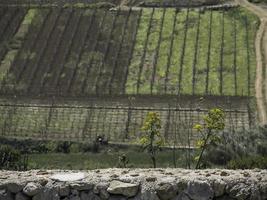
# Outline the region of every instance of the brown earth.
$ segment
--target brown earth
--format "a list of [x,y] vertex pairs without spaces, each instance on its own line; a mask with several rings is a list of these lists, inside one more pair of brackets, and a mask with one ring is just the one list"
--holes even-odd
[[267,68],[267,14],[267,10],[263,7],[258,6],[249,2],[245,0],[236,0],[237,3],[242,6],[246,8],[257,15],[260,18],[261,22],[256,38],[255,43],[257,61],[256,72],[256,77],[255,86],[257,106],[259,123],[261,125],[267,125]]

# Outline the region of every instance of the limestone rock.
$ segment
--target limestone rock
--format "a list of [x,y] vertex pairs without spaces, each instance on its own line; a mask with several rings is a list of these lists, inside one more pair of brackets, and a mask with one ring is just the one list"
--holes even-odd
[[6,183],[0,179],[0,191],[6,189]]
[[20,192],[16,194],[15,199],[16,200],[30,200],[30,197],[27,196]]
[[60,197],[56,188],[53,188],[53,185],[49,185],[51,184],[48,185],[40,192],[31,199],[34,200],[60,200]]
[[[170,169],[117,169],[106,169],[87,171],[83,171],[86,177],[84,180],[74,181],[55,181],[50,178],[51,174],[68,174],[75,171],[49,170],[44,174],[37,174],[39,170],[33,170],[25,172],[0,171],[0,200],[127,200],[160,200],[164,199],[175,200],[207,200],[212,198],[218,200],[263,200],[267,199],[267,170],[224,170],[230,176],[220,176],[221,169],[198,170]],[[115,181],[111,178],[111,174],[117,174],[120,180]],[[37,193],[33,191],[37,190],[41,190]],[[28,194],[34,196],[27,196],[24,192]],[[208,173],[209,177],[204,176]],[[250,176],[245,175],[246,173]]]
[[219,179],[220,180],[215,180],[213,184],[214,196],[217,197],[221,196],[225,193],[226,183],[223,181]]
[[99,194],[100,198],[104,200],[105,200],[109,199],[110,195],[109,194],[106,190],[101,190]]
[[118,195],[111,195],[109,199],[110,200],[126,200],[129,198],[124,197],[126,196]]
[[8,183],[6,186],[8,191],[12,192],[13,193],[17,193],[21,191],[22,191],[23,187],[24,189],[25,183],[18,182],[14,182],[12,183]]
[[174,199],[177,200],[190,200],[190,199],[187,194],[183,193],[180,193],[177,198]]
[[156,193],[155,193],[151,191],[141,191],[141,196],[140,194],[141,198],[139,199],[144,200],[152,200],[150,199],[156,200],[160,200]]
[[209,200],[213,199],[214,193],[209,183],[208,183],[204,181],[191,181],[188,183],[188,187],[186,192],[191,199],[194,200]]
[[187,181],[185,180],[178,180],[177,185],[178,192],[180,193],[186,190],[187,186]]
[[101,200],[100,197],[99,197],[92,192],[88,192],[90,193],[82,191],[80,195],[80,200]]
[[84,173],[77,172],[79,173],[65,173],[55,174],[49,178],[53,179],[52,180],[63,182],[70,181],[78,181],[84,179],[86,177]]
[[42,187],[40,184],[31,182],[27,184],[23,189],[23,193],[29,196],[33,196],[37,194],[41,191]]
[[136,195],[138,191],[139,187],[139,184],[126,183],[124,182],[114,180],[114,181],[111,182],[110,185],[107,190],[110,194],[117,194],[122,195],[127,197],[131,197]]
[[220,176],[229,176],[229,173],[225,171],[222,171],[220,174]]
[[101,199],[105,200],[109,199],[109,195],[110,196],[108,192],[107,191],[108,185],[104,184],[100,184],[96,186],[95,189],[96,190],[97,190],[99,195]]
[[9,192],[5,190],[0,190],[0,200],[13,200],[14,199],[14,195],[13,195]]
[[229,193],[230,197],[232,197],[238,200],[242,200],[250,198],[249,197],[251,192],[249,187],[248,189],[248,186],[243,183],[240,183],[235,185],[231,188]]
[[65,184],[58,184],[54,187],[57,188],[59,195],[60,196],[62,197],[67,196],[70,194],[70,186]]
[[104,200],[108,199],[110,195],[109,194],[107,191],[107,189],[109,185],[108,183],[99,183],[101,184],[97,184],[94,188],[93,191],[94,193],[99,195],[101,199],[105,199]]
[[267,199],[267,184],[261,183],[260,186],[260,191],[263,199]]
[[158,179],[155,177],[147,177],[146,180],[148,182],[154,182]]
[[176,196],[177,192],[177,188],[175,188],[172,184],[168,183],[162,183],[164,184],[160,184],[156,189],[156,192],[158,196],[161,200],[170,200]]
[[93,184],[91,184],[83,182],[78,182],[76,183],[71,183],[70,186],[72,189],[80,191],[86,190],[90,190],[93,189]]
[[38,183],[43,186],[44,186],[48,183],[48,179],[44,178],[39,180],[38,179]]
[[68,198],[71,200],[81,200],[79,196],[73,195],[72,195]]
[[71,195],[78,196],[79,195],[79,191],[77,190],[72,189],[71,191]]
[[251,191],[251,193],[250,200],[261,200],[261,195],[259,189],[255,188],[254,187]]
[[218,200],[236,200],[234,199],[233,198],[228,196],[229,195],[225,195],[223,196],[222,196],[218,198],[215,199]]

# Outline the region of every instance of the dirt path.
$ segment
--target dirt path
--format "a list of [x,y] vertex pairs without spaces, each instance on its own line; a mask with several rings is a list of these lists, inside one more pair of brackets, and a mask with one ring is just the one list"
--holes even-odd
[[237,3],[242,6],[246,8],[257,15],[260,18],[261,22],[256,38],[255,42],[256,54],[256,59],[257,63],[256,70],[256,76],[255,87],[258,115],[259,124],[262,125],[267,125],[267,10],[264,9],[256,5],[252,4],[245,0],[236,0]]
[[[265,54],[263,54],[265,58],[264,65],[265,63],[265,74],[264,78],[265,76],[264,85],[264,91],[265,97],[264,95],[265,99],[265,107],[267,111],[267,19],[264,21],[266,22],[264,35],[263,38],[262,42],[263,48],[263,53]],[[267,13],[267,8],[266,11]]]

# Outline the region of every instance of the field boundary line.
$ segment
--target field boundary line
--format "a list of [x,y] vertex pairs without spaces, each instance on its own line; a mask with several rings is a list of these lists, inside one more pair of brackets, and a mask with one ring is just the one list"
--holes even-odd
[[[169,107],[164,108],[146,107],[138,107],[118,106],[77,106],[59,105],[52,104],[52,105],[47,104],[47,105],[41,104],[43,105],[31,104],[26,104],[28,105],[22,104],[0,104],[0,107],[15,107],[34,108],[49,108],[53,107],[54,109],[59,108],[70,108],[83,109],[81,108],[88,109],[94,109],[105,110],[103,109],[110,110],[114,109],[129,110],[135,110],[146,111],[144,110],[151,111],[169,111],[169,110],[174,111],[178,111],[197,112],[208,112],[209,110],[210,109],[205,109],[181,108],[167,108]],[[235,112],[236,113],[245,113],[248,111],[246,110],[241,110],[225,109],[224,112],[227,113],[231,113]]]

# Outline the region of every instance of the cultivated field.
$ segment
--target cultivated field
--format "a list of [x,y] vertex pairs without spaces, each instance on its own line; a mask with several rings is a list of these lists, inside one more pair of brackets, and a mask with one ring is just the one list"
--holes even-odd
[[51,8],[37,8],[29,9],[18,7],[0,7],[1,16],[0,25],[1,29],[0,70],[1,94],[31,95],[76,96],[139,94],[176,94],[247,96],[253,95],[253,87],[255,76],[255,64],[254,39],[258,24],[257,18],[242,8],[232,8],[228,10],[198,10],[186,9],[182,10],[172,9],[153,9],[149,8],[111,11],[103,9]]
[[[165,139],[166,145],[171,145],[174,143],[179,146],[194,146],[194,142],[200,135],[191,129],[195,124],[201,122],[203,116],[207,113],[207,109],[194,109],[176,108],[134,107],[102,106],[90,106],[36,105],[12,105],[0,105],[1,120],[0,121],[0,135],[7,137],[11,137],[23,139],[30,138],[56,140],[85,141],[95,141],[98,136],[102,136],[112,142],[118,143],[125,142],[136,143],[141,136],[142,132],[140,129],[148,112],[153,111],[159,113],[162,121],[162,127],[161,132]],[[244,131],[250,129],[254,122],[250,113],[246,110],[236,110],[225,110],[226,118],[226,125],[225,130],[230,131]]]
[[167,145],[192,146],[198,135],[192,130],[192,126],[200,121],[210,107],[222,107],[226,112],[226,131],[244,131],[254,127],[255,121],[253,101],[256,64],[254,42],[259,23],[258,18],[243,8],[235,6],[217,7],[185,8],[165,8],[146,7],[94,8],[82,4],[76,5],[66,4],[62,6],[33,5],[29,6],[5,5],[0,0],[0,95],[0,135],[5,137],[89,141],[94,141],[100,134],[112,142],[135,142],[142,133],[140,129],[147,113],[151,111],[159,112],[162,123],[162,130]]
[[85,3],[88,6],[93,6],[100,7],[121,5],[128,6],[132,6],[165,7],[169,7],[190,6],[199,6],[214,5],[231,2],[231,0],[189,0],[191,1],[185,0],[41,0],[43,1],[37,0],[0,0],[0,4],[17,5],[30,5],[28,4],[34,5],[39,4],[51,6],[56,5],[64,5],[69,4],[73,5],[80,6]]

